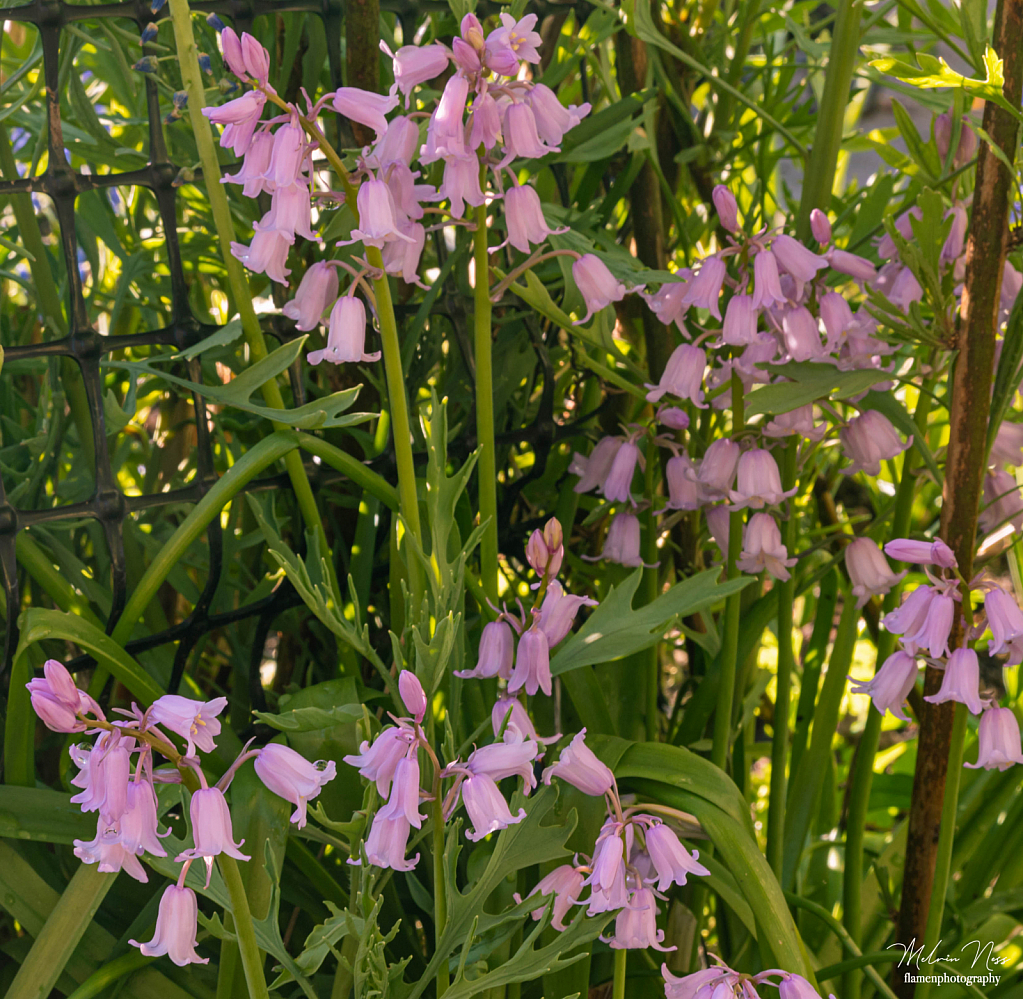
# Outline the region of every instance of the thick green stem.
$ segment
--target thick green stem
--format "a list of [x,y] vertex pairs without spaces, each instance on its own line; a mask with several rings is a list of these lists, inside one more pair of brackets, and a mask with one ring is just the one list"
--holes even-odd
[[[446,923],[447,913],[444,864],[445,830],[443,811],[443,797],[440,791],[440,781],[435,781],[436,789],[433,810],[433,860],[435,939],[439,945]],[[449,966],[446,960],[439,965],[437,976],[436,994],[438,998],[443,995],[449,985]]]
[[257,942],[244,884],[236,861],[225,854],[219,854],[218,864],[229,894],[238,948],[249,994],[249,999],[270,999],[263,971],[263,961]]
[[[766,856],[777,878],[782,876],[785,805],[787,793],[787,776],[786,771],[789,743],[789,720],[792,674],[795,667],[792,637],[795,578],[790,578],[775,584],[778,595],[777,628],[778,646],[774,716],[774,730],[772,738],[771,771]],[[798,454],[798,440],[788,442],[784,453],[782,475],[784,491],[792,488],[796,479],[796,466]],[[782,529],[783,541],[790,556],[794,546],[796,519],[794,510],[790,510]]]
[[612,999],[625,999],[626,993],[626,964],[628,951],[625,949],[616,949],[614,956],[614,973]]
[[[960,782],[963,766],[963,755],[968,717],[968,710],[965,704],[956,703],[954,715],[937,849],[934,878],[929,907],[924,941],[925,953],[931,953],[939,942],[947,892],[951,871],[951,862],[957,817]],[[925,981],[919,984],[916,994],[917,999],[926,999],[932,984]]]
[[822,99],[818,114],[813,144],[803,179],[803,188],[796,225],[796,237],[806,241],[810,236],[810,217],[812,210],[816,208],[826,212],[830,203],[842,138],[851,82],[859,55],[862,0],[840,0],[831,43]]
[[[737,670],[738,640],[741,612],[741,592],[727,597],[721,650],[718,657],[719,685],[715,715],[711,761],[722,769],[726,769],[731,740],[732,714]],[[728,549],[726,556],[726,573],[729,580],[738,578],[740,574],[737,564],[741,551],[743,519],[742,513],[737,511],[730,514]],[[733,435],[738,434],[744,426],[744,404],[743,383],[733,372],[731,388]]]
[[[231,243],[236,235],[228,201],[222,185],[219,162],[210,126],[201,111],[207,106],[192,27],[189,0],[171,0],[170,7],[182,80],[189,97],[188,105],[191,123],[202,168],[205,185],[230,289],[239,313],[253,364],[267,356],[267,349],[244,270],[231,251]],[[293,450],[283,458],[304,522],[320,536],[321,551],[330,552],[317,504],[299,452]],[[285,402],[275,378],[262,385],[261,392],[268,407],[284,410]],[[327,558],[329,572],[334,576],[333,560]],[[274,423],[275,429],[283,429],[283,425]]]
[[476,408],[477,441],[480,451],[477,475],[480,522],[485,525],[480,543],[481,581],[488,598],[496,604],[498,597],[498,570],[497,479],[495,441],[492,351],[492,309],[489,294],[489,268],[487,207],[484,203],[475,210],[476,231],[474,235],[474,268],[475,272],[474,309],[475,404]]
[[140,951],[133,949],[108,962],[94,972],[69,995],[66,999],[89,999],[100,994],[116,982],[151,963],[155,959],[144,955]]
[[792,778],[791,795],[787,810],[783,849],[783,888],[793,884],[804,845],[821,793],[821,775],[827,766],[857,636],[857,624],[860,615],[849,584],[844,583],[842,593],[842,611],[827,671],[814,712],[810,744]]

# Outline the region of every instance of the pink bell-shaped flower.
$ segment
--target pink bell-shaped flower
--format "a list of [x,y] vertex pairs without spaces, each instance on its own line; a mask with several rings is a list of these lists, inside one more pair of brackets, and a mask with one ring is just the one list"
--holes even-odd
[[194,844],[193,848],[184,851],[175,858],[175,862],[203,859],[207,867],[207,885],[212,868],[213,858],[223,853],[238,860],[250,860],[250,856],[242,854],[239,849],[244,840],[234,843],[230,812],[222,791],[216,787],[199,789],[192,794],[189,810]]
[[290,820],[301,830],[306,824],[307,802],[318,796],[323,787],[336,776],[336,765],[333,760],[310,763],[300,754],[283,744],[271,743],[262,748],[254,762],[255,772],[266,787],[275,794],[297,807]]
[[[127,785],[127,808],[120,818],[121,844],[124,849],[139,856],[148,853],[154,856],[163,857],[168,856],[160,842],[158,827],[157,803],[151,786],[145,781],[133,781]],[[170,835],[169,830],[164,836]]]
[[589,456],[575,455],[570,471],[580,476],[580,480],[574,487],[575,493],[586,493],[598,487],[602,488],[611,468],[618,451],[624,443],[623,438],[606,436],[597,443]]
[[378,140],[386,133],[388,125],[385,115],[395,109],[399,102],[397,96],[391,95],[387,96],[381,95],[353,87],[342,87],[335,92],[332,103],[335,111],[347,118],[374,130]]
[[646,397],[648,402],[657,402],[666,394],[689,401],[699,408],[707,408],[703,401],[704,395],[702,388],[704,375],[707,365],[706,352],[699,348],[688,344],[682,344],[675,349],[670,356],[657,386],[645,385],[649,390]]
[[452,215],[456,218],[461,218],[464,214],[466,204],[475,207],[483,205],[486,199],[481,187],[479,165],[475,156],[465,155],[456,155],[447,158],[439,194],[440,199],[449,201]]
[[132,746],[133,740],[117,739],[116,733],[104,732],[96,741],[88,754],[88,765],[71,783],[84,789],[81,793],[72,797],[69,801],[80,805],[84,812],[98,811],[105,823],[112,824],[119,820],[127,808],[127,798],[131,767],[128,746]]
[[553,693],[549,658],[549,645],[546,635],[536,623],[522,634],[519,640],[514,671],[509,682],[508,691],[513,694],[523,689],[531,696],[539,690],[549,696]]
[[334,364],[377,361],[380,357],[380,351],[368,355],[365,350],[366,313],[362,300],[349,294],[338,299],[331,311],[329,319],[327,345],[323,350],[310,352],[307,356],[307,362],[313,366],[325,361]]
[[765,449],[752,449],[741,454],[737,463],[737,490],[730,490],[732,506],[738,509],[745,507],[760,509],[767,505],[778,505],[785,498],[791,497],[796,492],[796,488],[783,492],[778,466],[771,453]]
[[696,478],[705,500],[713,500],[729,496],[734,481],[741,451],[738,444],[727,438],[719,438],[708,447],[700,463]]
[[631,485],[636,466],[641,460],[640,449],[634,441],[626,440],[617,451],[603,485],[604,496],[611,502],[624,502],[631,499]]
[[162,895],[153,939],[146,943],[130,940],[131,945],[139,947],[143,955],[150,957],[168,956],[175,964],[182,967],[191,963],[207,964],[209,959],[199,957],[195,950],[197,931],[198,906],[194,890],[183,886],[169,885]]
[[506,242],[525,254],[531,251],[531,244],[541,244],[549,235],[568,232],[567,226],[554,229],[548,227],[542,209],[539,197],[534,189],[527,184],[513,187],[505,193],[505,217],[508,235]]
[[870,695],[875,708],[882,714],[889,710],[898,718],[904,721],[910,721],[902,706],[915,683],[918,672],[916,657],[902,650],[896,652],[888,658],[870,681],[852,680],[851,693]]
[[289,251],[295,240],[294,233],[269,227],[255,229],[252,241],[247,245],[236,242],[231,243],[232,255],[255,273],[264,273],[273,281],[286,287],[290,270],[286,265]]
[[980,715],[984,707],[979,692],[979,664],[976,652],[968,648],[958,648],[952,652],[948,659],[943,676],[942,683],[938,693],[924,698],[928,702],[938,704],[948,701],[955,701],[965,704],[973,715]]
[[610,819],[605,824],[595,846],[591,872],[583,883],[592,889],[588,910],[590,916],[622,908],[628,903],[625,845],[617,823]]
[[736,294],[729,300],[722,327],[722,338],[726,344],[738,346],[756,343],[759,311],[754,305],[752,296],[745,294]]
[[533,84],[526,96],[526,101],[533,110],[539,137],[551,147],[559,145],[565,133],[577,126],[590,112],[591,106],[588,102],[578,106],[573,105],[566,108],[550,88],[541,83]]
[[699,488],[695,480],[695,467],[687,454],[682,453],[674,456],[668,460],[665,466],[665,476],[669,493],[668,501],[659,514],[669,510],[694,510],[699,508],[702,504]]
[[979,749],[977,763],[964,763],[967,768],[997,769],[1003,771],[1015,764],[1023,764],[1023,754],[1018,720],[1011,709],[994,706],[989,708],[981,715],[978,732]]
[[912,445],[913,437],[909,437],[905,443],[901,442],[895,429],[887,418],[875,410],[866,410],[858,417],[851,419],[846,427],[841,429],[839,435],[846,454],[853,461],[849,467],[842,469],[843,474],[851,475],[858,471],[874,476],[880,474],[880,461],[892,459]]
[[612,949],[634,949],[645,950],[650,948],[664,952],[675,951],[677,946],[663,947],[664,931],[657,928],[656,921],[657,910],[654,893],[648,888],[640,888],[634,892],[628,905],[620,910],[616,919],[614,936],[607,942]]
[[576,324],[585,323],[596,313],[605,308],[613,302],[621,301],[627,292],[625,285],[616,280],[605,264],[595,254],[585,254],[572,264],[573,277],[586,305],[587,312]]
[[162,695],[153,703],[146,714],[149,722],[162,726],[186,740],[186,755],[195,756],[197,750],[211,753],[215,748],[214,738],[220,734],[222,724],[217,717],[228,704],[227,697],[219,697],[206,702],[198,701],[178,695]]
[[561,583],[554,579],[549,585],[547,593],[540,609],[538,625],[547,637],[549,649],[555,647],[570,633],[579,609],[583,606],[597,606],[597,601],[588,597],[566,593]]
[[390,796],[387,803],[380,811],[380,817],[391,821],[403,819],[411,826],[420,829],[425,816],[419,813],[420,797],[420,767],[415,753],[411,753],[399,761],[395,771]]
[[268,130],[260,130],[254,134],[240,169],[235,174],[224,174],[223,181],[243,185],[242,194],[247,198],[256,198],[261,192],[272,193],[275,185],[269,174],[271,156],[275,146],[274,134]]
[[538,747],[537,743],[529,740],[517,741],[499,742],[473,750],[464,766],[474,775],[486,775],[496,782],[515,775],[523,780],[522,790],[526,795],[537,785],[533,770],[533,761],[537,758]]
[[74,840],[74,855],[85,864],[96,864],[100,873],[116,873],[123,870],[140,883],[148,883],[148,876],[134,852],[128,849],[122,844],[120,826],[118,822],[109,823],[98,816],[96,837],[92,841]]
[[772,515],[767,513],[756,513],[751,517],[744,530],[742,551],[736,565],[741,571],[752,574],[765,570],[776,579],[785,580],[790,578],[789,568],[797,563],[797,558],[788,558],[788,552],[782,541],[780,531]]
[[874,596],[884,596],[905,577],[906,572],[893,573],[878,545],[871,538],[861,537],[852,541],[846,548],[844,554],[846,567],[853,585],[852,592],[857,598],[857,607],[862,607]]
[[485,92],[478,95],[472,105],[472,110],[469,144],[470,149],[478,149],[481,145],[488,150],[492,149],[501,138],[502,130],[500,107],[491,93]]
[[211,122],[225,126],[220,139],[220,145],[224,148],[231,148],[237,157],[244,156],[251,144],[256,127],[262,114],[266,99],[265,95],[257,90],[251,90],[238,98],[218,107],[207,107],[201,111]]
[[[450,56],[448,51],[443,45],[435,43],[423,46],[413,45],[402,46],[392,57],[394,81],[392,92],[399,90],[406,98],[406,107],[409,106],[412,91],[417,86],[434,79],[443,73],[448,67]],[[383,41],[380,49],[390,54]]]
[[303,331],[314,330],[322,321],[324,312],[334,303],[338,295],[338,278],[336,268],[328,261],[319,261],[311,266],[303,277],[296,292],[295,297],[283,306],[283,314],[296,322],[296,329]]
[[[613,518],[609,527],[599,559],[610,561],[622,565],[633,567],[644,565],[641,550],[641,529],[638,517],[631,513],[622,511]],[[597,560],[583,556],[588,561]]]
[[514,663],[514,634],[509,624],[503,619],[487,623],[482,630],[476,668],[472,670],[455,671],[455,675],[461,678],[476,678],[481,679],[497,677],[508,680],[511,676]]
[[590,796],[601,796],[610,791],[615,785],[614,774],[592,751],[585,743],[586,728],[582,728],[573,738],[570,744],[562,750],[558,762],[543,771],[543,783],[549,786],[553,777],[558,777]]
[[785,311],[781,321],[782,337],[785,349],[793,360],[800,362],[824,356],[824,349],[821,340],[817,321],[803,305]]
[[691,306],[709,311],[716,319],[721,320],[721,316],[718,302],[726,273],[726,266],[723,260],[715,254],[702,260],[699,271],[688,281],[680,303],[683,311]]
[[359,215],[359,226],[352,229],[352,240],[346,242],[362,241],[365,245],[381,248],[387,243],[397,240],[412,242],[412,238],[402,233],[397,226],[394,200],[386,182],[378,179],[370,179],[362,183],[358,191],[357,200]]
[[754,258],[754,278],[753,307],[758,308],[785,304],[786,298],[781,287],[777,261],[773,253],[769,250],[758,252]]
[[358,769],[361,776],[376,783],[378,792],[383,799],[387,797],[394,774],[400,760],[404,758],[417,737],[407,722],[403,725],[384,728],[373,742],[364,741],[361,745],[359,754],[351,754],[343,757],[343,761]]
[[681,843],[672,829],[658,820],[647,828],[645,834],[646,846],[656,877],[647,879],[649,883],[657,882],[657,891],[665,892],[673,883],[682,886],[686,884],[688,875],[708,876],[711,872],[698,862],[699,851],[689,852]]
[[1007,651],[1010,643],[1023,634],[1023,614],[1013,596],[999,588],[986,591],[984,598],[985,612],[992,637],[988,647],[989,655],[997,655]]
[[813,280],[817,273],[828,266],[827,261],[822,257],[812,252],[791,236],[780,234],[773,240],[771,247],[780,268],[789,274],[800,284]]
[[461,785],[462,800],[474,829],[466,833],[468,839],[475,842],[490,834],[522,821],[526,816],[525,810],[521,807],[516,815],[512,814],[507,803],[493,780],[484,773],[467,778]]
[[764,436],[772,438],[782,438],[796,434],[813,441],[820,441],[827,432],[826,424],[815,425],[813,415],[813,404],[809,403],[804,406],[776,416],[763,427]]
[[447,81],[440,100],[431,116],[427,131],[427,140],[420,152],[420,161],[424,165],[443,159],[466,156],[463,121],[468,91],[468,80],[460,74],[456,74]]
[[[582,893],[585,874],[571,864],[564,864],[556,868],[538,882],[528,897],[554,895],[550,926],[559,932],[565,929],[564,919],[573,909]],[[542,906],[532,912],[533,921],[539,921],[546,910],[546,906]],[[521,896],[514,895],[516,902],[521,902]]]
[[[411,827],[408,820],[403,814],[393,818],[386,817],[381,809],[374,817],[369,834],[363,846],[369,863],[375,866],[400,871],[409,871],[415,868],[420,857],[419,853],[409,860],[405,858]],[[360,858],[350,858],[347,863],[358,866],[362,863]]]

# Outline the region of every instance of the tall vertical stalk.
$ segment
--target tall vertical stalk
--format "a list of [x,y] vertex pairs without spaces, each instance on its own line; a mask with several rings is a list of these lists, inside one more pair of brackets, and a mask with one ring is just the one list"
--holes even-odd
[[220,854],[217,859],[230,898],[236,939],[250,999],[270,999],[263,971],[263,957],[260,955],[245,888],[236,860],[225,854]]
[[826,211],[830,203],[843,132],[850,87],[861,43],[860,24],[863,0],[838,0],[822,99],[817,115],[814,139],[804,176],[796,227],[796,238],[806,241],[810,236],[810,213],[816,208]]
[[614,955],[614,970],[612,999],[625,999],[626,993],[626,975],[627,957],[628,951],[625,949],[616,949]]
[[[435,939],[439,945],[447,920],[446,887],[444,866],[445,828],[443,810],[443,797],[440,791],[440,780],[435,780],[436,789],[433,810],[433,859]],[[438,999],[445,993],[449,985],[449,972],[448,961],[443,961],[437,971],[436,994]]]
[[[719,659],[719,687],[715,714],[711,760],[719,767],[725,770],[729,753],[732,724],[732,715],[737,669],[738,639],[741,611],[741,593],[734,593],[726,599],[724,628]],[[738,578],[740,574],[737,565],[741,550],[743,518],[740,510],[730,514],[728,549],[726,556],[726,572],[729,580]],[[744,425],[744,387],[737,373],[733,371],[731,384],[733,435],[739,434]]]
[[497,497],[492,352],[492,311],[489,293],[489,264],[487,219],[487,207],[485,203],[475,209],[474,260],[475,281],[474,294],[474,331],[475,395],[477,440],[480,452],[477,476],[480,521],[485,525],[480,544],[481,581],[488,599],[495,603],[498,599],[498,546]]
[[[222,186],[219,163],[210,125],[202,114],[206,102],[192,26],[188,0],[169,0],[182,81],[189,96],[188,105],[191,123],[203,171],[203,176],[232,296],[238,309],[251,360],[256,363],[268,354],[245,273],[240,263],[232,254],[230,244],[236,234],[227,198]],[[324,553],[330,550],[314,495],[299,450],[292,450],[283,458],[300,509],[306,524],[317,533]],[[268,407],[284,410],[285,405],[277,380],[272,378],[260,388]],[[329,571],[334,574],[332,560],[328,559]],[[275,429],[282,429],[284,425],[274,423]]]
[[[766,856],[777,878],[782,878],[783,844],[787,787],[786,769],[788,754],[789,732],[788,728],[792,675],[795,665],[792,639],[795,580],[791,575],[788,580],[775,584],[778,596],[777,627],[778,646],[775,701],[771,759],[772,763],[770,786]],[[792,488],[796,479],[796,467],[798,455],[798,439],[793,439],[786,445],[782,467],[783,490],[787,491]],[[789,517],[783,521],[783,541],[790,556],[794,547],[796,519],[794,510],[790,510]]]
[[[980,144],[970,227],[966,249],[964,286],[954,347],[957,351],[950,388],[949,433],[940,533],[957,557],[960,572],[966,580],[972,578],[979,505],[987,455],[986,444],[1003,266],[1007,250],[1009,200],[1013,178],[1000,159],[1014,162],[1019,132],[1017,119],[990,100],[984,106],[983,129],[1002,156],[995,154],[987,141]],[[902,898],[896,938],[900,943],[924,939],[929,928],[932,896],[943,836],[951,836],[955,830],[942,827],[953,824],[959,782],[945,785],[956,731],[953,704],[925,704],[920,717],[920,732],[910,808]],[[995,18],[994,47],[1003,62],[1004,96],[1011,106],[1019,107],[1023,90],[1023,0],[999,0]],[[895,969],[895,989],[903,998],[913,995],[915,984],[906,981],[907,967]],[[932,667],[925,668],[924,696],[938,691],[943,673]],[[949,641],[951,650],[962,646],[965,639],[961,618],[956,618]],[[939,888],[948,875],[937,872]],[[943,898],[936,898],[935,907],[943,905]]]

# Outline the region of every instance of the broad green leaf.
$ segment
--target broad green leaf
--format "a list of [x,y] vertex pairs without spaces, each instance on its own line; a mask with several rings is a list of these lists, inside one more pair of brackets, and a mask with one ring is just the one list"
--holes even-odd
[[259,720],[282,732],[305,732],[323,729],[339,724],[357,721],[363,717],[362,705],[344,704],[326,708],[313,706],[283,711],[278,714],[256,711],[252,714]]
[[241,319],[236,317],[219,329],[174,357],[175,360],[187,360],[197,356],[215,347],[228,345],[236,341],[243,333]]
[[33,607],[23,612],[19,620],[21,635],[16,659],[24,655],[28,646],[45,639],[62,639],[72,642],[91,655],[146,706],[166,693],[121,646],[99,628],[76,615],[46,608]]
[[[361,389],[361,385],[338,392],[296,408],[280,410],[251,402],[250,397],[268,381],[282,374],[299,356],[308,337],[303,336],[274,350],[266,357],[248,367],[226,385],[198,384],[171,374],[158,368],[155,360],[131,362],[109,361],[103,363],[105,367],[147,374],[196,393],[218,404],[237,408],[280,424],[285,424],[302,430],[346,427],[371,420],[374,414],[354,413],[343,415],[355,402]],[[164,360],[169,360],[179,355],[168,355]]]
[[868,370],[841,371],[829,364],[809,362],[790,362],[782,365],[771,366],[772,374],[785,376],[792,381],[775,383],[754,390],[748,394],[746,401],[746,415],[780,415],[816,401],[832,398],[841,399],[862,393],[878,382],[890,380],[890,374],[872,369]]
[[650,603],[633,610],[633,601],[644,571],[639,567],[617,588],[612,587],[608,594],[583,625],[551,658],[551,671],[554,676],[582,666],[613,661],[656,644],[677,619],[711,607],[732,593],[738,592],[753,581],[752,576],[719,583],[720,569],[710,569],[677,583]]
[[79,806],[70,803],[70,795],[49,788],[35,787],[23,787],[7,784],[0,795],[0,837],[7,838],[69,844],[76,838],[90,840],[95,836],[96,824],[94,817],[82,812]]

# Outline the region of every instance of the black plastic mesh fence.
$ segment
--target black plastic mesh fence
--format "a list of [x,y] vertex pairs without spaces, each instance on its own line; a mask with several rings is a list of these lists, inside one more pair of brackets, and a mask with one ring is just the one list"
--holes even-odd
[[[45,509],[15,509],[0,480],[0,570],[8,610],[0,671],[6,685],[18,640],[17,609],[21,604],[15,546],[18,532],[37,524],[93,518],[101,525],[109,549],[112,603],[105,627],[110,634],[124,609],[128,588],[124,540],[124,519],[143,509],[200,501],[217,480],[206,404],[201,394],[193,392],[196,442],[196,474],[187,487],[130,497],[121,490],[111,464],[103,402],[102,359],[127,346],[169,346],[183,351],[216,331],[218,327],[198,322],[191,311],[177,230],[177,188],[173,185],[182,164],[171,163],[165,142],[156,80],[145,78],[150,163],[139,170],[98,174],[78,172],[65,160],[58,73],[62,31],[78,22],[117,17],[134,21],[140,33],[153,17],[151,4],[142,0],[94,5],[66,3],[61,0],[35,0],[27,5],[0,8],[0,19],[34,25],[42,41],[48,152],[46,171],[36,176],[0,181],[0,198],[19,192],[46,195],[51,199],[58,223],[69,292],[67,335],[58,339],[6,348],[6,363],[33,358],[70,358],[80,369],[88,400],[95,457],[95,490],[89,500]],[[162,221],[170,279],[170,323],[164,327],[125,335],[101,334],[90,322],[79,269],[75,219],[76,199],[87,191],[136,185],[153,192]],[[302,601],[286,582],[269,596],[224,613],[211,613],[212,602],[223,576],[223,539],[218,518],[207,529],[209,573],[201,594],[186,618],[166,629],[126,643],[127,651],[134,653],[177,642],[169,689],[177,690],[190,654],[205,634],[244,619],[254,619],[249,672],[252,707],[264,707],[259,668],[268,631],[278,614]],[[341,49],[344,13],[342,0],[200,0],[191,5],[196,14],[218,13],[242,32],[260,16],[292,12],[313,13],[323,21],[332,86],[342,85]],[[409,38],[419,15],[430,10],[448,10],[446,2],[410,4],[399,0],[384,0],[382,7],[396,13]],[[554,440],[549,398],[528,434],[537,450],[547,450]],[[307,467],[315,489],[340,476],[311,462]],[[289,487],[286,475],[255,480],[247,490]],[[266,318],[263,330],[282,339],[295,335],[275,318]],[[531,3],[531,11],[564,13],[576,3]],[[202,371],[197,359],[187,361],[189,380],[202,384]],[[297,405],[303,402],[301,380],[292,372],[292,386]],[[480,4],[482,15],[498,9],[497,4]],[[71,665],[89,665],[86,657]]]

